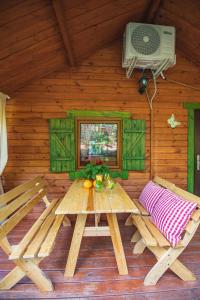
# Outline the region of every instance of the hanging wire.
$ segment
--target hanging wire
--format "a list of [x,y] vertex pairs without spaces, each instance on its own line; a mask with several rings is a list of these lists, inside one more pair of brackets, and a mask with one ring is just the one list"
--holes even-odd
[[164,76],[163,71],[161,74],[162,79],[165,81],[177,84],[194,90],[200,91],[200,88],[192,86],[188,84],[183,83],[175,80],[169,79],[168,78]]
[[156,78],[152,70],[151,69],[154,85],[154,92],[152,96],[150,97],[148,92],[146,88],[145,91],[148,103],[149,103],[150,111],[150,179],[152,179],[154,175],[153,168],[153,150],[154,144],[153,127],[154,120],[153,111],[153,100],[157,92]]
[[145,91],[148,102],[151,110],[153,109],[153,100],[157,92],[157,88],[155,75],[154,74],[152,70],[151,70],[153,78],[154,86],[154,92],[152,96],[150,97],[149,98],[149,94],[147,90],[147,88]]

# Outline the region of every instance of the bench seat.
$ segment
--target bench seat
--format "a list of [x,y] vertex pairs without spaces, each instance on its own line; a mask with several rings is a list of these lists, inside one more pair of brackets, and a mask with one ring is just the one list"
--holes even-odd
[[[0,289],[10,289],[20,280],[25,276],[28,276],[37,286],[42,291],[53,291],[53,286],[51,280],[45,275],[38,265],[45,257],[49,256],[53,248],[56,237],[60,227],[64,220],[64,215],[55,215],[55,211],[61,200],[55,199],[50,202],[48,201],[45,186],[45,182],[42,178],[39,177],[19,186],[0,196],[0,246],[4,252],[8,255],[9,260],[12,260],[15,264],[17,266],[0,281]],[[42,199],[46,207],[42,213],[28,231],[18,245],[11,245],[8,240],[8,234],[34,207]]]
[[19,244],[15,246],[12,252],[9,257],[10,260],[13,260],[21,258],[27,259],[28,258],[40,258],[49,256],[53,247],[53,245],[59,229],[63,221],[64,215],[55,216],[55,211],[60,202],[58,199],[54,199],[50,204],[43,212],[24,237]]
[[194,235],[200,223],[200,198],[175,186],[174,184],[161,178],[157,176],[154,178],[154,182],[162,187],[166,188],[189,201],[197,203],[197,208],[192,214],[190,219],[185,228],[185,230],[179,243],[174,247],[170,243],[161,232],[153,223],[148,213],[141,205],[138,201],[134,199],[134,202],[140,210],[141,215],[136,216],[131,214],[126,221],[126,225],[134,224],[137,230],[132,237],[131,242],[136,243],[133,250],[133,254],[142,254],[146,247],[153,253],[158,261],[152,268],[146,276],[144,282],[145,285],[155,285],[159,279],[169,267],[174,272],[182,279],[186,281],[192,281],[196,279],[193,273],[177,259],[178,257],[184,250]]

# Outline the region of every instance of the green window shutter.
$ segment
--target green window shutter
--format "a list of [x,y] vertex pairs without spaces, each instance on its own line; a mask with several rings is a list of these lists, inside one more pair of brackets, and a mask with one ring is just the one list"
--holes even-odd
[[50,139],[50,171],[53,172],[65,172],[74,171],[75,169],[75,146],[74,119],[50,119],[49,121]]
[[145,120],[136,120],[124,119],[123,122],[123,153],[122,160],[123,170],[144,170],[145,168],[145,138],[146,124]]

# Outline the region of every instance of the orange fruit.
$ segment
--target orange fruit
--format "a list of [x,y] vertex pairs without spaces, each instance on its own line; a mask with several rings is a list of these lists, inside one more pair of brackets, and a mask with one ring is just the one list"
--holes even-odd
[[85,186],[83,187],[88,189],[92,187],[92,182],[89,180],[85,180],[83,185]]

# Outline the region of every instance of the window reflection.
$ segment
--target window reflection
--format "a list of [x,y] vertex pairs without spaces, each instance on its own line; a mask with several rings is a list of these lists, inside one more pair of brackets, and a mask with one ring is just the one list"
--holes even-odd
[[79,153],[80,157],[80,166],[83,166],[90,161],[100,160],[104,162],[108,165],[118,167],[118,158],[119,144],[118,137],[119,123],[109,123],[80,123],[80,149]]

